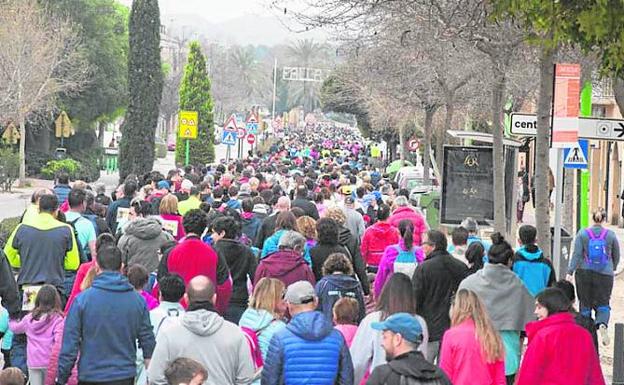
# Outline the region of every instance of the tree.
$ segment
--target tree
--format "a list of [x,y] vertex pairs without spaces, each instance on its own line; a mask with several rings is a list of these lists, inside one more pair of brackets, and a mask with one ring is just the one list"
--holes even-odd
[[20,160],[19,175],[20,183],[24,182],[26,176],[25,159],[26,126],[25,121],[27,116],[33,112],[51,109],[54,105],[57,97],[61,94],[74,94],[86,85],[90,74],[78,37],[66,20],[52,16],[39,7],[35,0],[6,0],[0,8],[0,116],[5,116],[19,124],[20,134],[19,156]]
[[41,1],[54,15],[66,15],[75,27],[83,43],[86,58],[92,70],[90,82],[79,95],[63,95],[59,101],[60,107],[68,112],[71,117],[75,127],[80,130],[93,129],[94,123],[98,123],[100,141],[103,141],[103,133],[106,123],[113,120],[122,115],[127,104],[128,50],[128,29],[129,9],[115,0],[67,0]]
[[132,5],[129,28],[128,85],[129,105],[121,130],[123,135],[120,143],[119,166],[121,180],[131,173],[142,174],[149,172],[153,166],[155,151],[155,134],[159,113],[159,109],[163,85],[163,77],[160,54],[160,14],[157,0],[135,0]]
[[[213,103],[211,95],[211,82],[206,70],[206,57],[201,53],[201,48],[198,42],[195,41],[190,43],[189,50],[188,61],[184,69],[184,74],[181,82],[179,94],[179,102],[181,110],[198,112],[198,138],[190,141],[190,163],[196,165],[203,165],[213,162],[215,158],[214,141]],[[185,140],[178,138],[176,149],[176,163],[183,163],[185,158]]]

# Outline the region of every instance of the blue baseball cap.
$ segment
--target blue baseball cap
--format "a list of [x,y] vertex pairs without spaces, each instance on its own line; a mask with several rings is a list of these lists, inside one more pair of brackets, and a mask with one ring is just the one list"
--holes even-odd
[[382,322],[372,322],[371,327],[376,330],[384,331],[388,330],[402,335],[402,337],[411,342],[417,342],[421,339],[422,333],[422,326],[415,316],[406,313],[395,313]]
[[162,180],[158,182],[157,187],[159,189],[169,189],[170,185],[169,185],[168,181],[164,180]]

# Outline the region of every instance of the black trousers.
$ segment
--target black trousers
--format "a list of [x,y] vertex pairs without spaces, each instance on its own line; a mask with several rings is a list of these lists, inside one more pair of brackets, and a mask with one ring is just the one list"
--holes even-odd
[[117,380],[113,381],[101,382],[93,382],[79,381],[78,384],[81,385],[134,385],[134,378],[128,378],[130,379]]
[[585,269],[580,269],[576,271],[575,278],[577,293],[580,304],[580,313],[585,316],[592,318],[592,309],[595,313],[596,324],[603,324],[608,325],[610,314],[610,299],[613,287],[614,277],[609,275],[600,274],[594,271]]

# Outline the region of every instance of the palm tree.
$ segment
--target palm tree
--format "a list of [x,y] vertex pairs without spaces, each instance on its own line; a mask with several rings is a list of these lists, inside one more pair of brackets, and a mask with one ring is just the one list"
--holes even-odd
[[267,92],[268,86],[266,74],[257,58],[256,52],[252,46],[236,47],[232,50],[233,68],[237,78],[237,87],[241,93],[241,101],[245,103],[243,107],[247,107],[263,97],[261,96]]
[[[287,51],[291,57],[296,66],[307,68],[323,63],[327,60],[327,47],[310,39],[303,39],[295,42],[290,45]],[[292,107],[302,105],[305,113],[310,112],[320,105],[320,93],[321,83],[303,81],[299,82],[290,82],[289,103]]]

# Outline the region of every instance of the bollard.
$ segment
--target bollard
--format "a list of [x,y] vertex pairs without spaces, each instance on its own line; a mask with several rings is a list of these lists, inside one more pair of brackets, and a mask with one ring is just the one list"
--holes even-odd
[[613,376],[612,385],[624,385],[624,324],[620,323],[616,323],[615,326],[614,351],[613,362]]

